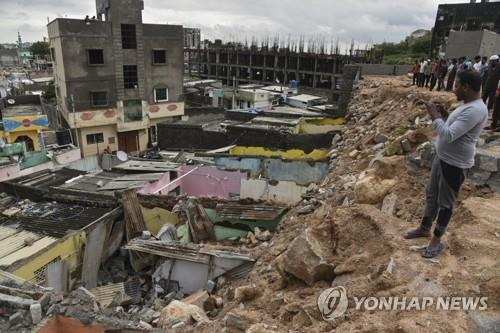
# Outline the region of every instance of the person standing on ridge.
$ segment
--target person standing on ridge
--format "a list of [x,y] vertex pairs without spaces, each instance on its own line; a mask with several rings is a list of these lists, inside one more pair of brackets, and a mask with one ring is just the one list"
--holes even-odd
[[431,103],[427,104],[428,111],[438,135],[436,142],[436,156],[433,162],[429,180],[426,191],[426,203],[425,212],[419,227],[404,234],[403,238],[410,239],[431,236],[431,229],[435,219],[437,220],[432,237],[428,245],[420,254],[425,258],[432,258],[438,255],[444,248],[441,239],[445,232],[452,215],[454,204],[462,184],[466,178],[469,170],[475,163],[475,150],[477,141],[488,120],[488,111],[480,97],[481,81],[479,73],[472,71],[464,71],[457,74],[455,85],[455,94],[458,100],[465,103],[448,115],[444,109],[439,109],[436,105]]

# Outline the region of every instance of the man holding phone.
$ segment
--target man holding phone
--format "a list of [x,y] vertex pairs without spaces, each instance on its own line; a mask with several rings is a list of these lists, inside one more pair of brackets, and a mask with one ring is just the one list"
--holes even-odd
[[404,238],[409,239],[431,236],[431,228],[435,219],[437,220],[431,239],[427,247],[421,253],[423,258],[433,258],[442,251],[444,247],[441,241],[452,215],[453,207],[461,186],[467,176],[469,169],[474,165],[475,147],[480,134],[488,121],[488,110],[480,97],[481,83],[480,75],[473,71],[463,71],[457,74],[455,85],[455,94],[458,100],[465,103],[448,115],[445,110],[431,103],[426,103],[428,111],[438,135],[436,142],[436,156],[433,162],[429,181],[426,191],[426,205],[425,212],[419,227],[404,234]]

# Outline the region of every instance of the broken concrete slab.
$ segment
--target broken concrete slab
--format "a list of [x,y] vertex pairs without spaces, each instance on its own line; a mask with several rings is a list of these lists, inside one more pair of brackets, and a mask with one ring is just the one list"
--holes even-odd
[[334,277],[334,264],[331,263],[332,259],[331,253],[333,249],[327,248],[330,244],[327,236],[323,232],[308,227],[303,234],[292,241],[285,252],[283,259],[283,270],[310,285],[317,281],[321,280],[332,281]]
[[488,148],[489,149],[483,148],[478,148],[476,153],[478,159],[479,169],[486,171],[493,172],[499,172],[500,156],[500,149]]
[[33,299],[29,299],[15,296],[8,295],[0,293],[0,303],[5,304],[7,304],[15,308],[23,308],[28,309],[31,305],[37,303]]
[[33,304],[30,307],[31,320],[33,324],[37,324],[41,321],[42,317],[42,308],[41,304],[37,303]]
[[9,321],[10,327],[13,327],[23,323],[24,322],[24,318],[25,316],[24,311],[19,311],[13,314],[14,315],[9,316]]

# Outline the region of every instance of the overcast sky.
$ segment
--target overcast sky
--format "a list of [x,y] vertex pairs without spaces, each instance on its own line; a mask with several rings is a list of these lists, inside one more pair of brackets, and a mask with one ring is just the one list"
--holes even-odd
[[[281,39],[303,35],[307,39],[321,37],[331,40],[336,39],[349,42],[353,39],[361,44],[385,41],[399,41],[413,31],[420,28],[429,29],[433,26],[438,4],[468,2],[468,0],[443,1],[427,0],[273,0],[145,0],[145,8],[142,19],[147,23],[162,23],[181,24],[187,27],[197,27],[202,29],[202,38],[230,40],[244,40],[245,36],[250,40],[253,36],[260,38],[279,35]],[[36,41],[47,35],[47,17],[51,20],[58,17],[82,18],[86,15],[95,16],[95,2],[91,0],[0,0],[0,42],[14,42],[17,38],[17,31],[21,32],[24,41]]]

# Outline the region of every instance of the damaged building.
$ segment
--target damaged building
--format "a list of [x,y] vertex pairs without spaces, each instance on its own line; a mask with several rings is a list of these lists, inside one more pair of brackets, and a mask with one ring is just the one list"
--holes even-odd
[[[446,54],[448,58],[457,56],[454,52],[448,56],[446,48],[451,32],[469,32],[459,39],[462,44],[462,49],[470,46],[471,39],[481,37],[481,31],[486,30],[496,33],[500,33],[500,2],[482,0],[478,2],[471,0],[470,3],[448,4],[439,4],[437,12],[434,27],[432,32],[431,53],[436,56]],[[464,50],[466,53],[459,54],[458,57],[468,55],[473,57],[480,53],[472,54],[474,53],[466,54],[467,52],[475,51],[479,51],[479,47],[470,51]],[[492,54],[481,54],[485,56],[489,56]],[[457,39],[456,35],[453,39]]]

